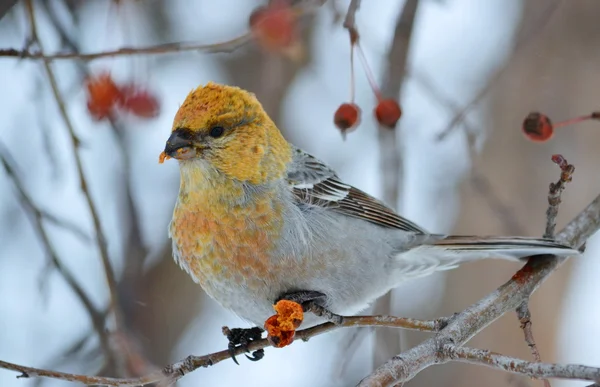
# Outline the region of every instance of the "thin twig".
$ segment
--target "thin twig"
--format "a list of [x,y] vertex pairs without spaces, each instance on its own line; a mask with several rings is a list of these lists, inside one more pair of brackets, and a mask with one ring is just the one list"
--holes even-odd
[[[414,28],[414,23],[420,0],[407,0],[398,16],[391,45],[387,57],[387,64],[383,79],[382,95],[394,98],[400,98],[402,86],[405,78],[409,52]],[[387,128],[380,125],[378,130],[379,166],[381,173],[381,186],[383,195],[382,200],[395,209],[402,205],[403,189],[404,162],[401,147],[397,130]],[[400,351],[401,332],[376,330],[374,341],[375,354],[374,363],[378,364],[390,356]],[[392,291],[376,300],[374,313],[383,314],[391,314],[392,306]]]
[[531,362],[481,349],[477,349],[465,347],[447,346],[443,351],[441,362],[454,361],[478,365],[482,365],[512,373],[539,379],[554,378],[560,379],[579,380],[600,381],[600,368],[581,365],[569,364],[556,364],[536,362]]
[[42,209],[38,209],[42,218],[50,224],[69,232],[81,241],[87,243],[92,241],[92,238],[78,225],[66,219],[61,218]]
[[[345,317],[342,326],[328,323],[297,332],[297,338],[306,340],[313,336],[333,330],[339,327],[360,326],[392,326],[429,331],[439,330],[436,335],[417,346],[393,358],[362,380],[359,386],[384,386],[409,380],[422,370],[430,366],[440,363],[440,354],[452,346],[459,347],[505,313],[518,307],[536,290],[547,277],[566,261],[566,257],[549,256],[544,259],[531,260],[506,283],[490,294],[460,313],[449,319],[426,321],[388,317]],[[231,354],[227,350],[196,358],[191,356],[158,372],[137,379],[116,379],[92,377],[54,372],[27,367],[0,361],[0,367],[20,372],[27,376],[42,376],[94,384],[131,386],[160,381],[174,381],[197,368],[210,366],[220,361],[230,358]],[[600,228],[600,195],[599,195],[560,232],[558,239],[575,247],[579,247]],[[599,380],[597,376],[593,376],[594,372],[600,373],[598,369],[568,366],[564,369],[553,369],[552,373],[539,367],[539,363],[525,372],[534,372],[540,378],[568,376],[577,379]],[[247,349],[252,351],[269,346],[268,340],[264,339],[250,343]],[[238,347],[233,354],[240,355],[244,350]]]
[[0,19],[2,19],[5,15],[17,2],[17,0],[2,0],[4,1],[0,1]]
[[[36,216],[40,216],[46,222],[71,233],[77,238],[83,242],[90,242],[91,238],[80,226],[67,219],[62,218],[36,206],[35,211],[37,212]],[[7,147],[0,143],[0,155],[3,159],[3,163],[5,166],[10,177],[13,179],[18,176],[21,171],[16,167],[16,163],[14,159],[10,154]],[[22,192],[23,196],[18,196],[21,201],[24,195],[30,203],[34,203],[33,199],[29,196],[19,180],[20,187],[19,188]],[[27,205],[26,203],[22,203],[23,205]]]
[[12,181],[17,193],[21,205],[26,212],[31,215],[32,224],[45,251],[52,265],[61,275],[82,303],[89,315],[93,326],[99,337],[100,344],[103,350],[108,356],[111,352],[109,349],[109,336],[105,329],[105,319],[104,314],[96,308],[87,294],[79,284],[71,271],[65,266],[64,266],[52,244],[43,224],[43,214],[37,207],[24,188],[24,186],[10,161],[12,159],[8,154],[6,149],[0,145],[0,163],[6,171],[8,176]]
[[[520,327],[523,331],[525,341],[530,349],[533,358],[536,363],[541,363],[541,356],[534,338],[533,335],[531,316],[527,301],[525,301],[516,309],[517,317],[520,323]],[[550,383],[547,379],[543,379],[544,387],[551,387]]]
[[524,227],[522,226],[514,209],[508,205],[499,197],[490,180],[485,174],[480,172],[476,167],[472,168],[470,181],[472,188],[483,197],[490,208],[502,223],[507,231],[512,235],[525,235]]
[[[573,165],[569,164],[563,156],[559,155],[554,155],[552,159],[561,169],[561,174],[557,183],[551,183],[549,189],[548,200],[549,206],[546,214],[547,218],[546,223],[546,227],[544,235],[545,238],[553,238],[556,225],[556,219],[561,201],[561,195],[567,183],[571,181],[575,168]],[[516,309],[517,316],[520,322],[520,326],[524,333],[524,338],[532,354],[534,361],[541,362],[541,357],[534,338],[532,328],[531,316],[527,300]],[[550,383],[546,378],[543,381],[545,387],[550,387]]]
[[[524,227],[519,222],[518,217],[513,208],[507,205],[497,194],[489,178],[484,174],[478,171],[474,165],[471,172],[470,182],[475,191],[482,196],[492,211],[496,214],[498,219],[503,223],[505,229],[512,235],[525,235]],[[460,106],[450,98],[441,94],[438,89],[425,74],[415,69],[408,71],[405,76],[412,79],[428,93],[430,97],[440,104],[443,107],[455,114],[460,110]],[[471,123],[469,122],[468,117],[464,117],[463,125],[467,134],[471,150],[471,160],[474,160],[473,143],[473,137],[477,132]]]
[[561,171],[561,175],[559,179],[556,183],[551,183],[549,187],[548,203],[549,205],[546,214],[547,218],[544,236],[546,238],[553,238],[556,226],[556,220],[558,213],[559,206],[561,202],[561,196],[562,192],[565,188],[566,184],[570,182],[575,169],[573,165],[568,163],[567,160],[561,155],[557,154],[552,156],[552,161],[560,167]]
[[[511,61],[508,62],[496,70],[494,74],[490,78],[489,82],[476,94],[474,98],[459,111],[442,131],[437,136],[437,141],[442,141],[465,119],[470,112],[496,84],[505,73]],[[518,40],[513,52],[513,56],[517,55],[547,24],[551,20],[552,16],[557,9],[562,0],[556,0],[549,5],[545,12],[539,12],[536,20],[528,24],[531,28],[524,33]]]
[[23,59],[39,59],[50,62],[55,60],[76,59],[87,61],[109,57],[138,55],[178,53],[189,51],[194,51],[208,53],[227,53],[232,52],[245,45],[253,39],[250,33],[245,34],[225,42],[209,44],[187,43],[169,43],[140,48],[128,47],[124,47],[119,49],[92,53],[58,53],[46,55],[42,52],[32,52],[28,50],[6,49],[0,49],[0,57],[11,57]]
[[[183,360],[170,365],[159,371],[137,378],[125,379],[83,375],[59,372],[24,366],[0,360],[0,368],[16,371],[21,373],[20,377],[43,377],[81,383],[89,385],[96,384],[111,386],[136,386],[160,382],[174,382],[189,373],[199,368],[211,366],[226,359],[230,359],[232,354],[228,349],[218,352],[202,356],[190,356]],[[441,318],[434,320],[420,320],[390,316],[344,316],[342,324],[325,323],[311,328],[296,332],[295,339],[306,341],[315,336],[329,332],[339,328],[347,328],[369,326],[390,327],[415,330],[426,332],[436,332],[444,328],[453,318]],[[250,342],[247,348],[250,352],[269,347],[271,343],[266,339]],[[234,352],[235,357],[242,354],[246,351],[237,347]]]
[[[56,78],[51,66],[50,60],[43,58],[43,63],[54,97],[59,109],[60,114],[67,128],[70,137],[72,141],[72,149],[81,189],[92,217],[95,235],[95,241],[97,245],[104,268],[105,275],[109,290],[111,302],[111,310],[114,315],[118,330],[122,325],[122,314],[120,310],[115,276],[109,256],[105,237],[100,222],[98,212],[89,192],[87,179],[83,171],[83,167],[81,158],[79,154],[79,141],[72,123],[66,110],[65,104],[61,95]],[[31,30],[31,39],[39,48],[42,53],[44,52],[43,44],[39,39],[37,33],[35,17],[35,11],[31,0],[26,0],[26,4]]]
[[[48,62],[59,60],[77,59],[89,61],[101,58],[121,56],[176,53],[187,52],[201,52],[209,54],[220,53],[230,53],[248,44],[252,39],[252,34],[248,32],[225,42],[206,44],[200,44],[196,42],[180,42],[160,44],[147,47],[123,47],[119,49],[113,50],[90,53],[75,53],[73,52],[46,54],[40,46],[40,51],[34,52],[24,48],[20,50],[11,48],[4,49],[0,49],[0,57],[10,57],[22,59],[36,59]],[[293,7],[300,16],[313,12],[325,2],[324,0],[316,1],[302,1]]]
[[[387,58],[387,68],[385,72],[382,91],[383,95],[395,98],[400,96],[403,81],[405,76],[409,50],[414,27],[414,23],[420,0],[407,0],[404,5],[396,23],[393,40]],[[382,171],[383,201],[396,208],[401,197],[400,186],[402,182],[403,162],[400,148],[397,137],[397,131],[386,128],[380,126],[378,133],[378,142],[380,150],[380,167]]]
[[356,13],[360,7],[361,1],[362,0],[351,0],[344,20],[343,27],[349,30],[350,31],[355,30],[356,27],[355,18]]
[[[360,382],[359,386],[385,386],[395,383],[407,381],[424,369],[438,363],[437,353],[447,344],[460,346],[501,316],[517,307],[529,298],[532,293],[562,264],[566,261],[566,257],[547,256],[543,259],[532,259],[507,282],[496,290],[457,315],[449,323],[447,327],[443,329],[434,337],[389,360]],[[583,245],[588,238],[600,229],[600,194],[562,230],[557,239],[577,248]]]

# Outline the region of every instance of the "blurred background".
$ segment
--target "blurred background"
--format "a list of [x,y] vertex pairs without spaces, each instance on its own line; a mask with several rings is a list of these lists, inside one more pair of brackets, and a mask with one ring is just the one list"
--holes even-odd
[[[342,24],[349,1],[294,1],[302,9],[292,50],[268,50],[253,40],[229,54],[165,49],[160,54],[122,55],[91,60],[61,59],[47,63],[56,81],[54,87],[42,60],[0,56],[0,154],[7,168],[0,168],[0,359],[25,365],[86,374],[137,376],[192,354],[201,355],[227,348],[220,326],[245,327],[249,325],[213,302],[173,261],[167,231],[180,181],[176,162],[157,163],[177,108],[190,90],[209,81],[233,84],[253,91],[289,140],[332,165],[343,179],[396,207],[400,213],[433,232],[540,236],[544,230],[548,186],[560,173],[549,157],[558,152],[577,167],[574,177],[563,196],[558,230],[597,195],[600,134],[594,121],[560,129],[548,143],[531,143],[521,132],[522,121],[530,111],[541,111],[557,122],[597,110],[600,96],[600,30],[597,19],[600,3],[596,0],[365,0],[355,17],[361,45],[385,96],[399,99],[404,113],[395,130],[380,128],[371,113],[377,102],[362,68],[356,62],[356,102],[363,110],[362,124],[344,140],[332,120],[337,107],[350,99],[350,44]],[[206,44],[226,41],[247,34],[249,14],[264,2],[250,0],[46,0],[33,2],[37,38],[32,34],[30,12],[25,1],[0,1],[0,48],[50,53],[89,53],[175,42]],[[422,341],[426,334],[383,329],[342,330],[279,350],[268,348],[264,359],[257,363],[228,361],[189,374],[178,382],[178,386],[351,386],[391,356]],[[534,294],[530,304],[534,333],[543,361],[600,365],[599,240],[593,237],[583,258],[569,261]],[[453,271],[408,282],[373,306],[379,312],[417,318],[433,318],[459,312],[510,278],[519,265],[495,261],[470,264]],[[452,364],[427,369],[406,385],[441,385],[524,386],[542,383],[475,366]],[[516,315],[509,313],[473,339],[469,345],[530,359]],[[100,74],[109,74],[111,81],[133,93],[129,104],[102,116],[89,104],[91,80],[103,79]],[[0,386],[67,386],[66,381],[15,379],[16,373],[0,370]],[[119,319],[113,318],[103,256],[108,258],[113,270]],[[108,248],[104,254],[99,248],[87,197],[92,201]],[[73,141],[52,89],[58,92],[78,145],[75,158]],[[89,301],[87,306],[74,291],[73,280]],[[81,190],[78,161],[86,180],[86,194]],[[583,383],[553,381],[553,386],[577,386]]]

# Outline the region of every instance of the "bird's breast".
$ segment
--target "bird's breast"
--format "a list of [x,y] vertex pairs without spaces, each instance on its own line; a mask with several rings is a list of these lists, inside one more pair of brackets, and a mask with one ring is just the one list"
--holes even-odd
[[278,238],[283,226],[282,207],[272,200],[268,195],[242,204],[227,205],[220,201],[213,201],[205,197],[195,201],[177,204],[170,227],[170,232],[173,242],[175,260],[212,296],[227,291],[227,287],[248,285],[252,281],[264,282],[270,269],[274,241]]

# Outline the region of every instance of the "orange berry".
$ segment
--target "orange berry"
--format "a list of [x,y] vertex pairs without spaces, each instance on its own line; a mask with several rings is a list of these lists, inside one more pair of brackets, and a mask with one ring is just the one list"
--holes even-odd
[[361,111],[358,105],[351,103],[342,103],[336,111],[334,115],[334,124],[344,133],[348,132],[357,127],[360,122],[360,115]]
[[249,19],[250,29],[257,42],[265,49],[269,51],[280,51],[292,45],[297,38],[297,21],[296,16],[288,0],[274,0],[267,6],[259,7],[252,12]]
[[292,331],[299,327],[303,320],[303,315],[304,315],[302,306],[296,302],[287,300],[279,300],[274,306],[275,311],[279,317],[279,324],[282,330]]
[[87,106],[88,110],[94,119],[99,120],[109,117],[113,109],[116,102],[120,99],[121,95],[119,89],[108,72],[104,72],[96,76],[91,76],[86,80],[87,98]]
[[146,118],[152,118],[157,116],[159,112],[159,104],[157,98],[148,91],[141,88],[137,85],[129,84],[120,88],[120,97],[118,101],[121,108],[139,117]]
[[549,140],[553,136],[554,128],[552,123],[549,118],[545,115],[537,112],[531,112],[526,118],[523,123],[522,128],[523,132],[526,136],[526,137],[532,141],[539,142],[543,142]]
[[382,125],[392,129],[395,127],[402,114],[402,111],[399,104],[393,99],[383,99],[385,100],[380,100],[374,111],[376,118],[380,125]]
[[295,330],[299,327],[303,320],[303,309],[301,305],[295,302],[286,300],[279,300],[274,306],[276,314],[268,318],[265,322],[264,327],[267,332],[267,338],[273,346],[279,348],[284,347],[292,343],[295,334]]

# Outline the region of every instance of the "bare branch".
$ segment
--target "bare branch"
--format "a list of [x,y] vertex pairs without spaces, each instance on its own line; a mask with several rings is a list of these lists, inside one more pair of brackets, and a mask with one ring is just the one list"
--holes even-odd
[[[0,143],[0,158],[2,158],[2,164],[5,168],[9,177],[13,180],[16,187],[19,192],[19,200],[22,201],[22,206],[28,206],[28,203],[34,203],[33,199],[30,196],[25,189],[24,185],[18,178],[20,172],[16,166],[15,160],[8,151],[7,147]],[[38,216],[45,221],[57,227],[68,231],[83,242],[89,242],[92,238],[83,231],[80,226],[68,220],[62,218],[36,206],[34,206],[35,216]]]
[[92,238],[78,225],[66,219],[61,218],[42,209],[38,209],[42,218],[49,223],[55,226],[63,229],[69,232],[83,242],[91,242]]
[[46,61],[73,59],[89,61],[101,58],[121,56],[157,54],[179,53],[189,51],[194,51],[208,53],[227,53],[232,52],[243,46],[252,40],[251,34],[247,33],[225,42],[210,44],[186,43],[172,43],[162,44],[141,48],[125,47],[115,50],[105,51],[93,53],[59,53],[46,55],[42,52],[32,52],[28,50],[6,49],[0,49],[0,57],[11,57],[23,59],[40,59]]
[[163,377],[154,374],[147,377],[135,379],[135,382],[131,382],[125,379],[82,375],[60,372],[29,367],[7,362],[0,360],[0,368],[16,371],[22,373],[16,378],[44,377],[73,382],[77,382],[89,385],[122,386],[139,386],[162,380],[165,378]]
[[444,349],[442,362],[453,361],[486,366],[508,372],[527,376],[538,379],[545,378],[555,378],[559,379],[600,381],[600,368],[581,365],[569,364],[564,365],[547,363],[531,362],[511,357],[485,350],[465,347],[459,347],[449,346]]
[[[567,183],[571,181],[575,168],[573,165],[568,164],[565,158],[560,155],[553,155],[552,159],[561,169],[561,175],[557,183],[550,183],[548,199],[549,206],[547,212],[546,230],[544,234],[544,238],[553,238],[556,225],[556,219],[561,201],[561,195]],[[531,316],[527,300],[516,309],[517,316],[520,322],[520,326],[524,333],[524,338],[532,354],[534,361],[541,362],[541,357],[534,338],[532,328]],[[543,381],[545,387],[550,387],[549,381],[545,379]]]
[[514,209],[508,205],[499,197],[490,180],[484,173],[481,173],[476,167],[472,169],[470,182],[475,191],[481,194],[490,208],[502,223],[507,231],[512,235],[525,235],[524,227],[521,224],[518,219]]
[[[218,352],[203,356],[192,356],[166,367],[162,371],[158,371],[139,378],[122,379],[82,375],[58,372],[19,365],[0,360],[0,368],[21,372],[20,377],[43,377],[83,383],[88,385],[97,384],[111,386],[136,386],[159,382],[173,382],[198,368],[211,366],[232,357],[229,349]],[[332,331],[339,328],[347,328],[369,326],[391,327],[429,332],[436,332],[448,325],[452,318],[441,318],[434,320],[421,320],[388,316],[344,316],[341,324],[326,323],[311,328],[296,332],[295,339],[306,341],[315,336]],[[268,347],[271,343],[266,339],[251,342],[247,348],[250,352]],[[243,354],[245,349],[236,348],[234,352],[235,356]]]
[[541,357],[536,345],[533,335],[532,329],[531,316],[528,306],[527,302],[523,302],[516,310],[518,318],[521,324],[521,328],[524,332],[524,337],[526,342],[530,348],[533,357],[536,362],[541,362]]
[[[482,195],[489,207],[503,224],[508,233],[512,235],[525,235],[524,228],[520,223],[514,209],[507,205],[497,194],[489,178],[484,174],[478,171],[474,165],[471,172],[471,177],[470,182],[475,191]],[[426,75],[415,68],[407,72],[406,76],[411,78],[428,93],[431,98],[445,108],[454,114],[460,110],[460,106],[449,97],[442,95],[436,87]],[[471,151],[473,150],[473,141],[476,131],[471,123],[469,123],[467,116],[463,121],[463,125],[467,133]],[[472,153],[471,159],[474,158]]]
[[[383,95],[400,99],[402,85],[405,78],[410,45],[414,27],[415,18],[419,4],[419,0],[407,0],[400,12],[397,20],[391,45],[387,57],[387,67],[385,71],[382,91]],[[403,166],[404,162],[401,148],[398,142],[397,130],[387,128],[380,125],[378,131],[379,165],[381,173],[381,186],[383,195],[382,200],[394,208],[398,208],[399,203],[402,199]],[[395,331],[375,331],[375,341],[374,345],[376,352],[375,364],[400,351],[400,333]],[[392,309],[391,291],[377,300],[375,304],[374,313],[383,314],[390,314]]]
[[360,7],[361,0],[351,0],[343,25],[343,27],[351,31],[355,29],[355,17],[356,13]]
[[[230,53],[248,44],[252,39],[252,34],[249,32],[225,42],[206,44],[201,44],[194,42],[181,42],[161,44],[152,46],[139,48],[131,47],[125,47],[115,50],[106,51],[91,53],[58,53],[45,55],[40,45],[40,51],[34,52],[27,49],[18,50],[12,48],[4,49],[0,49],[0,57],[12,57],[22,59],[35,59],[42,60],[47,63],[56,60],[80,59],[81,60],[89,61],[101,58],[121,56],[176,53],[187,52],[201,52],[209,54],[220,53]],[[318,0],[316,1],[302,1],[294,7],[299,16],[313,12],[325,2],[324,0]]]
[[[95,239],[102,261],[111,299],[111,309],[115,317],[118,327],[122,326],[122,313],[120,312],[118,299],[117,286],[115,276],[109,256],[105,237],[101,225],[97,209],[94,204],[88,189],[87,179],[83,171],[83,167],[81,158],[79,154],[79,140],[76,135],[75,130],[66,110],[65,104],[59,89],[58,84],[49,60],[44,58],[43,63],[51,88],[53,94],[59,109],[60,114],[64,122],[72,141],[72,151],[74,158],[81,189],[84,196],[92,218],[95,234]],[[32,42],[36,44],[43,54],[43,43],[39,40],[36,27],[35,14],[34,8],[31,0],[26,0],[26,6],[30,24]]]
[[[391,97],[399,96],[406,71],[409,50],[414,27],[414,22],[420,0],[407,0],[398,18],[395,28],[394,35],[388,55],[387,67],[384,78],[382,94]],[[403,164],[400,149],[397,138],[397,131],[386,128],[380,126],[378,133],[378,140],[380,152],[380,166],[382,171],[383,201],[395,207],[400,196],[400,185],[402,181]]]
[[[516,309],[517,317],[520,323],[520,327],[523,331],[524,337],[526,343],[530,349],[534,361],[540,363],[541,361],[541,356],[534,338],[533,335],[531,316],[527,301],[525,301]],[[551,387],[549,382],[546,378],[543,381],[545,387]]]
[[2,19],[5,15],[17,2],[17,0],[0,0],[0,19]]
[[[447,137],[461,122],[463,122],[469,113],[477,104],[496,84],[505,73],[508,67],[508,63],[496,70],[496,71],[490,78],[489,82],[477,93],[473,99],[458,112],[446,127],[437,135],[437,140],[441,141]],[[547,8],[544,12],[540,12],[535,22],[529,23],[530,29],[523,33],[521,38],[517,40],[513,55],[515,55],[521,50],[545,27],[563,0],[554,0]]]
[[549,238],[553,238],[556,226],[556,220],[558,213],[559,206],[561,202],[561,196],[562,192],[565,188],[566,184],[570,182],[575,169],[573,165],[568,163],[566,159],[561,155],[552,155],[552,161],[559,165],[561,171],[561,175],[559,179],[556,183],[551,183],[549,189],[548,201],[549,205],[546,213],[547,219],[544,237]]
[[[444,345],[451,344],[461,346],[494,321],[507,312],[515,309],[529,298],[529,297],[553,271],[566,261],[566,257],[546,256],[540,259],[532,259],[507,282],[496,290],[457,315],[436,336],[391,359],[360,382],[359,386],[385,386],[409,380],[422,370],[437,363],[438,359],[436,355]],[[578,248],[600,228],[600,195],[598,195],[583,211],[564,228],[558,236],[558,239]]]
[[0,146],[0,163],[4,168],[15,187],[22,207],[30,216],[32,223],[44,250],[52,265],[60,274],[82,303],[89,315],[94,329],[98,335],[101,346],[103,350],[107,355],[109,360],[110,349],[109,337],[105,329],[105,318],[104,314],[96,308],[87,294],[79,284],[74,276],[68,268],[64,266],[52,244],[43,224],[43,214],[37,207],[26,192],[23,185],[10,160],[12,160],[4,146]]

